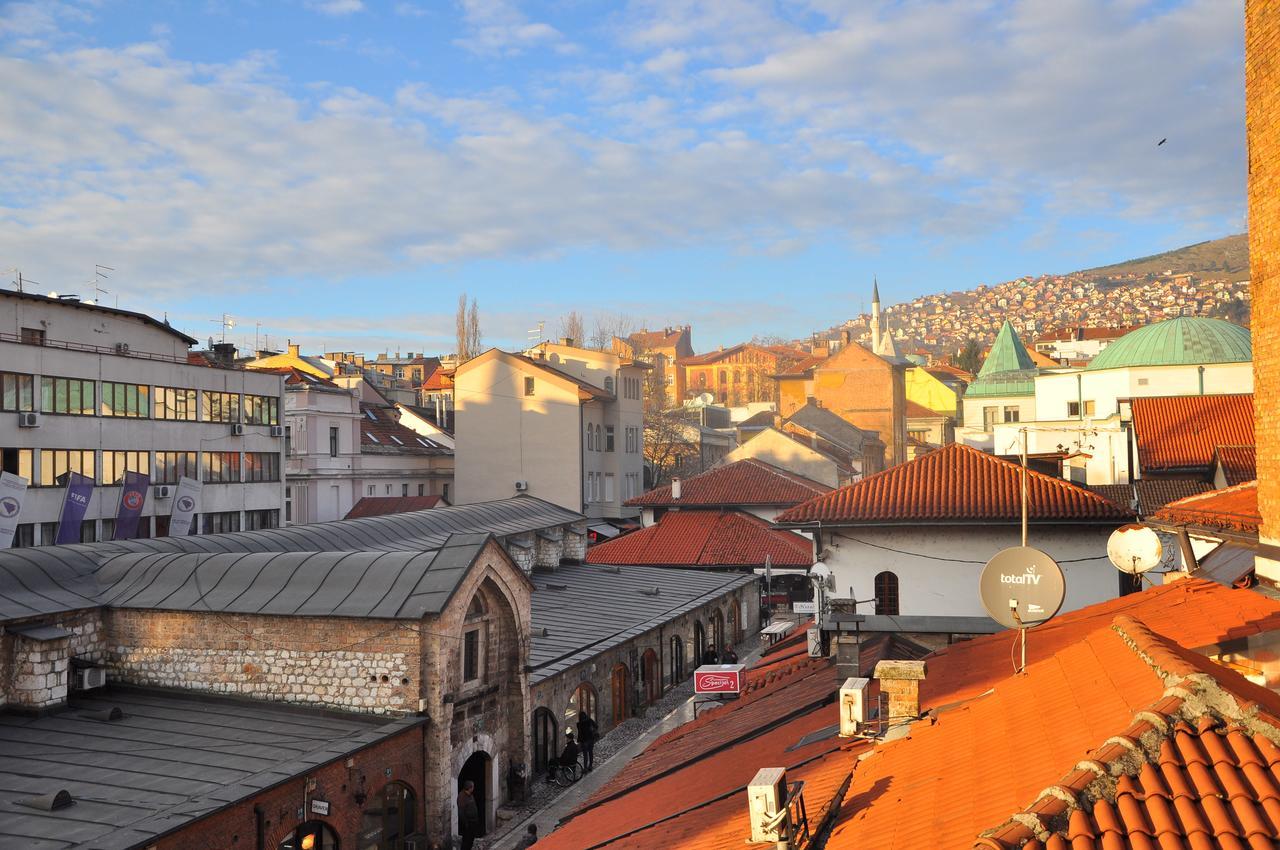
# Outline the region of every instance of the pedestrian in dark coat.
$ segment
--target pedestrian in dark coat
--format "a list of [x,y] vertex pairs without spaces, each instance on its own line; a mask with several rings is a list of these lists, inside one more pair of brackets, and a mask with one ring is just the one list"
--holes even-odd
[[722,655],[723,663],[728,664],[737,664],[739,659],[737,653],[732,649],[731,645],[726,644]]
[[714,644],[708,644],[702,656],[701,664],[706,665],[712,665],[720,663],[718,655]]
[[585,772],[589,772],[593,769],[594,761],[594,746],[598,737],[598,727],[595,721],[584,712],[580,712],[577,720],[578,740],[580,747]]
[[476,838],[480,835],[481,821],[477,802],[474,796],[474,783],[468,779],[463,784],[457,799],[459,829],[462,840],[461,845],[461,850],[472,850]]

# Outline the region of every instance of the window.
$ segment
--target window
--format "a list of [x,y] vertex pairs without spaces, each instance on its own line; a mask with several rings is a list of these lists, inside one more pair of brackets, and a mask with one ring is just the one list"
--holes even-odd
[[244,482],[272,482],[280,480],[280,455],[273,452],[246,452],[244,459]]
[[285,425],[285,454],[287,456],[292,454],[292,425]]
[[41,449],[40,457],[39,486],[51,487],[63,484],[62,478],[69,472],[76,472],[97,481],[96,473],[95,452],[91,450],[59,449]]
[[425,495],[425,486],[422,482],[417,485],[417,494],[420,498]]
[[212,534],[234,532],[241,530],[239,511],[228,511],[226,512],[217,512],[204,514],[202,518],[202,534]]
[[101,485],[114,485],[122,483],[126,471],[150,475],[150,453],[146,451],[111,451],[103,450],[102,455],[102,472]]
[[609,452],[615,452],[615,430],[614,426],[605,426],[605,446],[604,451]]
[[201,417],[204,421],[215,422],[235,423],[240,421],[240,395],[236,393],[207,391],[202,392],[201,407]]
[[25,523],[16,525],[15,533],[12,544],[12,548],[27,548],[35,546],[35,525],[32,523]]
[[106,417],[148,418],[150,414],[150,387],[145,385],[104,381],[102,385],[102,395],[100,407],[100,414]]
[[1005,406],[1003,409],[1003,421],[1006,423],[1015,423],[1020,421],[1020,408],[1017,406]]
[[[611,394],[615,392],[614,388],[615,386],[614,380],[611,376],[604,379],[604,384],[605,390]],[[624,379],[624,392],[629,391],[629,386],[626,385],[626,379]]]
[[402,497],[407,497],[409,494],[409,483],[402,483]]
[[251,395],[245,394],[244,399],[244,423],[255,425],[279,425],[278,397]]
[[615,475],[612,473],[604,473],[604,487],[603,500],[607,503],[612,503],[615,498]]
[[719,384],[723,385],[727,384],[728,380],[728,376],[727,372],[723,370],[719,372]]
[[997,420],[997,416],[1000,408],[992,406],[987,407],[983,407],[983,431],[993,431],[993,427]]
[[375,496],[375,485],[367,485],[367,496]]
[[449,499],[449,492],[450,486],[447,482],[442,485],[442,494],[441,499],[447,502]]
[[91,380],[46,376],[41,377],[41,410],[47,413],[94,416],[96,412],[95,398],[96,394],[95,382]]
[[33,475],[34,450],[29,448],[2,448],[0,452],[0,471],[7,472],[26,479],[29,485],[34,482]]
[[530,397],[535,395],[535,378],[531,377],[524,377],[524,395]]
[[57,532],[59,523],[56,520],[51,522],[44,522],[39,524],[40,532],[40,545],[56,545]]
[[908,430],[908,438],[927,444],[930,431],[926,430]]
[[329,429],[329,451],[330,457],[337,457],[339,452],[339,428],[332,425]]
[[263,509],[261,510],[245,510],[245,530],[254,530],[275,528],[279,526],[279,509]]
[[1083,401],[1083,409],[1080,402],[1068,402],[1068,417],[1093,416],[1095,411],[1095,403],[1093,400]]
[[155,474],[153,483],[164,484],[177,484],[182,477],[198,479],[197,468],[197,454],[193,451],[188,452],[178,451],[157,451],[155,459]]
[[196,390],[179,388],[163,387],[156,387],[154,397],[154,418],[162,420],[187,421],[197,421],[197,395]]
[[10,373],[0,373],[0,411],[34,411],[34,377],[30,375]]
[[237,483],[241,482],[240,463],[240,452],[203,452],[203,459],[204,483]]
[[285,522],[287,524],[292,522],[292,486],[286,486],[285,491]]
[[594,434],[592,426],[589,423],[586,427],[586,447],[588,451],[594,450]]
[[478,681],[480,677],[480,628],[466,630],[464,637],[463,682],[468,683]]
[[22,327],[20,334],[20,339],[23,344],[40,345],[45,345],[45,331],[42,329]]
[[875,614],[880,615],[899,615],[898,577],[894,573],[886,571],[877,574],[874,579],[875,605]]
[[85,543],[97,542],[96,527],[96,521],[92,520],[85,520],[81,522],[80,535],[80,542]]

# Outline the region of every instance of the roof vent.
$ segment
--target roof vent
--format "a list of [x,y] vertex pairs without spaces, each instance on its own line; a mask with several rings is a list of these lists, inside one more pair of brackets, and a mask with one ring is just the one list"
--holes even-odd
[[642,590],[641,589],[641,594],[648,596],[659,596],[661,592],[661,587],[656,585],[651,588]]
[[41,811],[53,811],[62,809],[72,806],[75,801],[67,790],[63,789],[58,791],[34,797],[15,800],[14,804]]
[[681,498],[682,483],[680,477],[673,477],[671,483],[671,497],[673,500],[677,500]]
[[114,706],[108,709],[92,710],[82,711],[78,713],[80,717],[105,722],[115,722],[124,718],[124,714],[121,708]]
[[566,584],[554,583],[548,583],[544,585],[545,589],[550,590],[567,590],[568,586]]
[[540,637],[548,637],[551,633],[548,627],[542,627],[535,630],[535,634]]

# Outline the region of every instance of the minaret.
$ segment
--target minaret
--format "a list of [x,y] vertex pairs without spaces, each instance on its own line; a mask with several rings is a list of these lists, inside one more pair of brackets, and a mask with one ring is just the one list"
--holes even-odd
[[873,275],[872,311],[871,318],[872,352],[878,352],[880,347],[881,325],[881,315],[880,300],[878,292],[878,282]]

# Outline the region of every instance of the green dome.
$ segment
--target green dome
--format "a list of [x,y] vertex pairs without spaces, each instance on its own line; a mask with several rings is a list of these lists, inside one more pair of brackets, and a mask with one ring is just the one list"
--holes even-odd
[[1200,317],[1177,317],[1132,331],[1103,349],[1085,368],[1090,371],[1130,367],[1249,362],[1252,358],[1251,335],[1249,330],[1224,320]]

